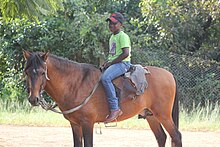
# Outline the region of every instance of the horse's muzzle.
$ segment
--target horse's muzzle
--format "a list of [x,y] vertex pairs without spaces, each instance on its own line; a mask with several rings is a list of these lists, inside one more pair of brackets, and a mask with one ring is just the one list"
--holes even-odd
[[39,102],[40,98],[38,97],[29,97],[28,100],[31,104],[33,106],[39,106]]

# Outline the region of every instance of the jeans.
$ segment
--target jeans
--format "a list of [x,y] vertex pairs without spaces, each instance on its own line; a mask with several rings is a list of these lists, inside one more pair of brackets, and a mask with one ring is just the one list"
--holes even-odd
[[131,65],[131,63],[129,62],[121,62],[114,64],[108,67],[104,72],[101,78],[101,81],[104,87],[107,98],[111,112],[113,110],[117,110],[119,109],[118,98],[116,96],[116,92],[113,84],[112,81],[113,80],[118,77],[122,75],[128,71]]

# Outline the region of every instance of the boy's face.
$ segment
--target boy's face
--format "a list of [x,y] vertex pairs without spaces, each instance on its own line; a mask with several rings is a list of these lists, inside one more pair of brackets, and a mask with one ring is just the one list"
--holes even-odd
[[117,34],[120,30],[122,26],[123,25],[119,22],[117,22],[109,21],[109,29],[113,34]]

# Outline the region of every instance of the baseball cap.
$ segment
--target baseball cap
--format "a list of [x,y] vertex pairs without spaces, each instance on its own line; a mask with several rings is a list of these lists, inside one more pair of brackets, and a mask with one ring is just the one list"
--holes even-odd
[[110,17],[107,18],[106,21],[111,21],[116,23],[117,22],[123,23],[124,22],[124,18],[122,14],[118,12],[114,12],[116,13],[112,13],[110,16]]

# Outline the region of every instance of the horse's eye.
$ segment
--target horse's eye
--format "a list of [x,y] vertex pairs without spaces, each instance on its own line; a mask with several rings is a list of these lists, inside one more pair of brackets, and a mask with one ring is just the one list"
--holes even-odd
[[42,72],[42,75],[45,75],[45,72]]

